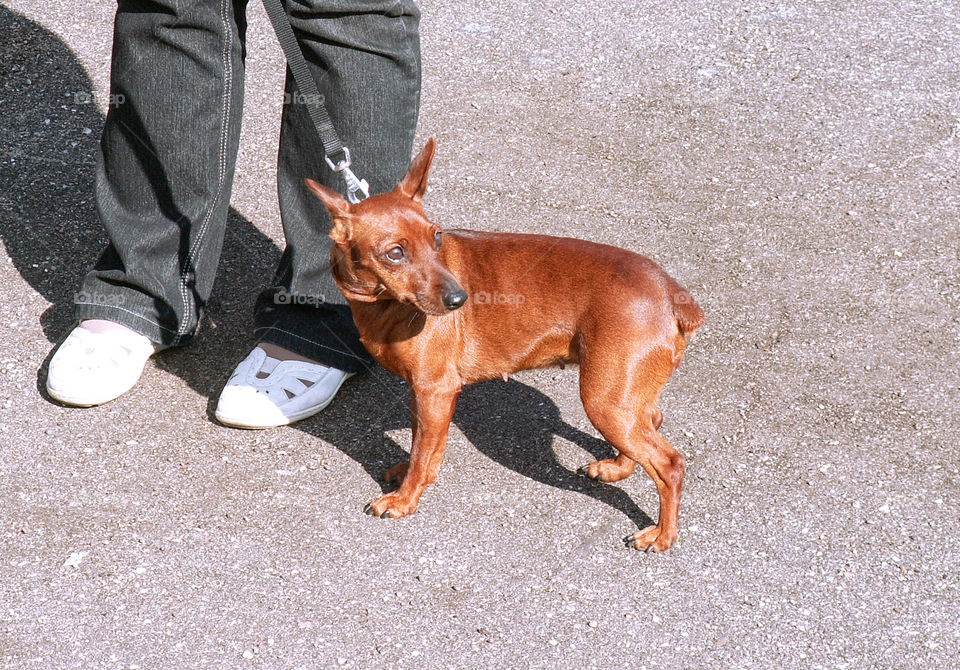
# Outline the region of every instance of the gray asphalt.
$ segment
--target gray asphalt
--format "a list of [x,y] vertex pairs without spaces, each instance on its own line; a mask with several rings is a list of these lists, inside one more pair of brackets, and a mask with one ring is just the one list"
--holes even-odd
[[689,458],[678,543],[662,556],[625,549],[619,540],[658,513],[653,483],[640,473],[615,486],[583,482],[574,470],[605,451],[579,405],[576,369],[536,371],[469,388],[461,398],[440,478],[411,518],[389,522],[362,515],[363,504],[380,494],[379,477],[410,445],[404,387],[384,371],[350,380],[334,406],[297,426],[261,432],[228,430],[211,421],[211,407],[229,372],[251,346],[252,299],[270,277],[281,244],[273,178],[282,60],[258,3],[251,3],[247,114],[221,272],[201,335],[191,348],[158,355],[131,394],[97,409],[69,409],[51,403],[39,393],[50,349],[70,328],[72,292],[105,241],[92,204],[92,172],[106,100],[113,5],[106,1],[66,4],[21,0],[0,6],[0,373],[0,666],[14,668],[590,668],[960,668],[960,463],[960,232],[960,75],[960,5],[956,2],[649,2],[541,3],[458,0],[423,3],[424,83],[420,135],[440,142],[426,209],[441,225],[570,235],[619,245],[654,257],[697,297],[708,317],[663,396],[664,434]]

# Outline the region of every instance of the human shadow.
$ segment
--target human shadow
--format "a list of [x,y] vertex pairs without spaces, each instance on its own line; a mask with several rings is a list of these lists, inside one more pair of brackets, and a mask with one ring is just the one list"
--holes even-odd
[[[0,32],[17,38],[0,41],[0,237],[16,270],[50,305],[39,318],[42,331],[51,344],[60,341],[75,325],[72,300],[84,274],[93,266],[107,241],[95,208],[93,196],[98,141],[104,123],[91,81],[74,53],[54,33],[0,4]],[[618,487],[585,480],[558,463],[551,447],[555,436],[567,439],[601,459],[613,453],[607,444],[565,424],[556,405],[538,390],[515,381],[481,383],[463,390],[454,419],[469,441],[490,458],[535,481],[593,497],[621,511],[642,528],[651,521]],[[196,392],[208,398],[208,420],[212,421],[216,398],[233,368],[254,346],[252,308],[256,296],[270,280],[281,254],[276,245],[241,214],[230,208],[218,274],[198,335],[190,346],[166,351],[154,358],[157,366],[181,378]],[[385,470],[408,455],[387,433],[410,427],[408,387],[375,364],[366,374],[347,381],[334,404],[317,417],[296,424],[296,428],[335,446],[362,466],[379,483]],[[49,354],[37,374],[37,390],[43,394]]]
[[0,4],[0,27],[5,37],[0,42],[0,222],[0,235],[15,269],[51,305],[39,319],[45,335],[52,341],[72,321],[72,299],[83,273],[93,264],[106,241],[96,218],[92,198],[97,140],[104,121],[94,100],[92,83],[73,53],[55,34]]

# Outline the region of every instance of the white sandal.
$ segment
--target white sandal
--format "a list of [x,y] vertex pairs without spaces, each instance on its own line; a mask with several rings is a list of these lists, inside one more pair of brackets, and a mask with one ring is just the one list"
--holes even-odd
[[268,356],[262,348],[256,346],[247,357],[239,364],[221,392],[215,414],[217,420],[222,424],[240,428],[261,429],[286,425],[314,415],[326,407],[333,399],[343,382],[354,374],[320,364],[292,360],[282,361]]
[[46,385],[47,393],[58,402],[74,406],[87,407],[102,404],[115,399],[130,390],[139,379],[148,358],[161,348],[146,337],[126,328],[102,332],[93,332],[77,325],[60,345],[49,363]]

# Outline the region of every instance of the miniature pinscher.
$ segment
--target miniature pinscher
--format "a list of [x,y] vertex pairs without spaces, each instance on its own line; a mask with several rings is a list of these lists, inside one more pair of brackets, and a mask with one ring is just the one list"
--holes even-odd
[[507,375],[518,370],[568,363],[580,363],[580,396],[589,419],[619,455],[588,464],[579,471],[588,477],[612,483],[629,476],[638,462],[656,484],[660,501],[658,522],[625,538],[627,546],[654,551],[665,551],[676,539],[678,510],[686,459],[657,432],[663,418],[656,402],[665,383],[680,361],[688,339],[704,321],[704,313],[689,294],[651,259],[614,247],[575,239],[526,234],[443,230],[427,218],[421,205],[436,144],[431,137],[394,190],[351,204],[336,192],[308,179],[307,186],[324,202],[332,217],[331,269],[336,283],[348,301],[363,343],[379,364],[409,382],[412,404],[412,445],[409,459],[386,472],[387,482],[401,481],[398,489],[367,504],[365,512],[384,518],[399,518],[415,511],[424,488],[436,480],[456,400],[463,385]]

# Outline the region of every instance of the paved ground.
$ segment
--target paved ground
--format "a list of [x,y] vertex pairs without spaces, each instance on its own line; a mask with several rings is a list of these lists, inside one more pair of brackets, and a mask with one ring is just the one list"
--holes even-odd
[[960,666],[960,480],[957,445],[960,434],[960,233],[960,137],[960,6],[955,2],[650,2],[545,3],[468,0],[423,3],[424,91],[420,134],[440,140],[428,209],[443,225],[565,234],[619,244],[657,259],[696,295],[709,316],[663,397],[664,434],[689,457],[678,544],[663,556],[625,550],[619,540],[657,511],[653,484],[640,474],[616,486],[585,484],[572,471],[604,450],[578,403],[575,369],[542,371],[470,388],[462,397],[441,478],[409,520],[386,522],[362,515],[363,504],[380,493],[378,478],[409,443],[403,387],[385,373],[354,379],[324,416],[278,431],[237,432],[211,422],[211,404],[230,370],[252,344],[250,304],[279,256],[273,179],[281,61],[258,3],[252,3],[246,122],[222,271],[207,322],[194,347],[159,356],[130,395],[96,410],[66,409],[39,394],[49,348],[70,329],[70,297],[104,241],[91,204],[92,163],[106,99],[112,2],[54,3],[19,0],[0,9],[0,305],[0,666],[13,668],[330,667],[928,668]]

